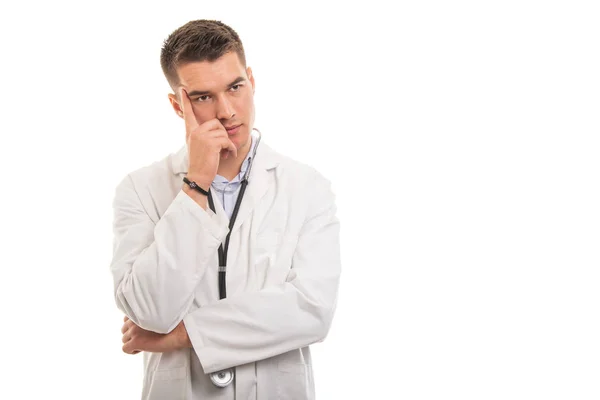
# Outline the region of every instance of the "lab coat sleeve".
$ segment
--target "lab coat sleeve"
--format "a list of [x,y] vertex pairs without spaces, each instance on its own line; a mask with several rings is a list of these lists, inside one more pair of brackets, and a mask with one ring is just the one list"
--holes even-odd
[[339,222],[336,216],[336,207],[329,183],[321,177],[311,189],[311,201],[305,222],[301,230],[295,252],[292,259],[292,267],[284,283],[268,287],[256,292],[243,293],[194,310],[184,317],[184,323],[192,344],[205,372],[208,373],[267,358],[324,340],[329,330],[336,306],[339,281],[341,271],[339,233]]
[[207,264],[228,232],[227,221],[222,220],[210,210],[206,211],[196,203],[182,190],[178,193],[161,218],[155,222],[151,219],[142,202],[132,179],[129,175],[117,187],[113,205],[114,214],[113,227],[114,238],[111,271],[113,278],[115,300],[118,308],[122,311],[137,325],[144,329],[160,333],[167,333],[174,329],[187,312],[193,300],[194,289],[206,270]]

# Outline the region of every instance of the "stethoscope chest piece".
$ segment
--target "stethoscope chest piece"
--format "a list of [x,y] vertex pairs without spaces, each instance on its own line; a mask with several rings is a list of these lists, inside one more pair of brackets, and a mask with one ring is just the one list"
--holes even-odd
[[218,386],[219,387],[225,387],[230,384],[233,381],[234,377],[234,373],[233,369],[229,369],[225,370],[216,372],[210,374],[210,378],[214,385]]

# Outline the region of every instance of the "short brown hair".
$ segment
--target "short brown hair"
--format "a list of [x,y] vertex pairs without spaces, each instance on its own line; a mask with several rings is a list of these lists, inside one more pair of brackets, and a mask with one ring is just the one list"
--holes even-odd
[[237,33],[230,27],[220,21],[212,20],[195,20],[189,22],[172,32],[163,43],[160,59],[163,72],[170,86],[174,89],[179,83],[179,78],[177,72],[178,67],[189,62],[214,61],[227,53],[232,51],[236,52],[244,68],[246,67],[245,55],[242,43]]

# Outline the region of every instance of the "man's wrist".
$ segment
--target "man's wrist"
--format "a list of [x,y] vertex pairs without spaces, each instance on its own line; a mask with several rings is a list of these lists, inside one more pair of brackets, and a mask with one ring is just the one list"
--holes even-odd
[[205,189],[198,185],[195,181],[190,181],[187,177],[183,177],[183,182],[189,186],[189,188],[203,195],[208,197],[209,195],[209,189]]
[[208,199],[207,196],[193,189],[188,185],[184,183],[183,182],[182,191],[187,195],[195,202],[201,207],[206,210],[207,208]]
[[191,348],[192,346],[187,330],[183,321],[181,321],[178,326],[177,326],[173,332],[175,335],[175,339],[177,344],[177,348],[181,349],[182,348]]
[[[207,203],[208,199],[207,194],[199,190],[192,188],[189,184],[184,181],[182,184],[182,189],[187,195],[204,209],[207,210]],[[188,180],[192,185],[196,185],[202,189],[203,191],[208,192],[210,188],[211,182],[206,183],[208,180],[205,178],[188,174],[184,179]]]
[[198,186],[203,189],[203,190],[208,191],[212,183],[213,179],[208,178],[202,175],[192,174],[188,173],[185,177],[190,181],[195,183]]

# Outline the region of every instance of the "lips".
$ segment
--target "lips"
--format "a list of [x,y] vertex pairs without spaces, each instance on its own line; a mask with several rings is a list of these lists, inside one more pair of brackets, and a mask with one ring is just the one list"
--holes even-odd
[[236,125],[228,126],[230,127],[225,126],[225,128],[230,135],[237,133],[237,132],[242,124],[238,124],[240,125]]

